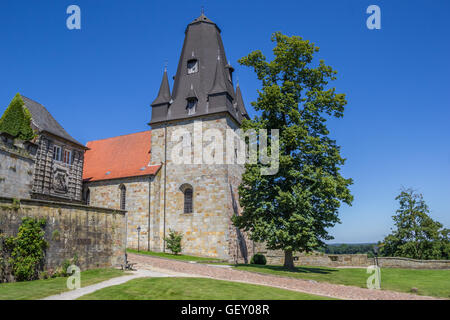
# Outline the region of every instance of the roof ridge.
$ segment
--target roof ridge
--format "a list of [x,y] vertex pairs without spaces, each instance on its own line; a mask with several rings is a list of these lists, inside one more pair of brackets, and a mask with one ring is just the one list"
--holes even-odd
[[145,130],[133,133],[118,135],[119,136],[110,137],[102,139],[92,140],[88,141],[87,143],[91,142],[102,141],[108,140],[121,137],[129,136],[138,134],[147,132],[151,132],[153,130],[149,129],[151,130]]

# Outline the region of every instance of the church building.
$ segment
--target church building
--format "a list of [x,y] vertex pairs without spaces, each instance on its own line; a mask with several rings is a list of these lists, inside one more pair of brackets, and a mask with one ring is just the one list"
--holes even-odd
[[[172,89],[165,69],[157,96],[151,105],[151,130],[100,140],[88,142],[84,159],[83,192],[85,201],[92,206],[122,209],[127,210],[127,247],[155,251],[168,251],[165,239],[171,229],[183,234],[182,253],[245,262],[253,253],[253,244],[243,232],[232,225],[231,216],[241,214],[238,199],[238,188],[244,168],[242,164],[208,164],[195,162],[179,164],[172,157],[172,149],[181,142],[173,140],[174,133],[180,129],[190,133],[195,150],[196,141],[204,149],[210,142],[202,139],[202,133],[209,129],[215,129],[225,137],[226,131],[239,129],[244,118],[248,118],[239,86],[233,84],[233,69],[226,57],[219,27],[203,14],[191,22],[186,28],[184,41]],[[224,163],[226,155],[224,145],[223,150]]]

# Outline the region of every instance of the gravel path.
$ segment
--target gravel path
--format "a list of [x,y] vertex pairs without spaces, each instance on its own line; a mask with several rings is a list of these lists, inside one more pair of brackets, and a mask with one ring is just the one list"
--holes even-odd
[[139,269],[153,270],[179,276],[179,273],[189,274],[191,276],[198,276],[230,281],[264,285],[286,289],[317,295],[337,298],[341,299],[360,300],[420,300],[439,299],[432,297],[422,296],[385,290],[372,290],[351,286],[347,286],[292,278],[262,274],[238,270],[230,268],[220,268],[196,263],[192,263],[143,255],[134,254],[128,253],[128,259],[133,262],[138,264],[135,266]]
[[[84,295],[92,293],[100,289],[116,285],[122,284],[136,278],[147,277],[165,277],[174,276],[171,272],[170,274],[141,269],[143,270],[134,271],[129,275],[113,278],[93,285],[84,287],[70,291],[65,292],[60,294],[47,297],[41,300],[74,300]],[[81,283],[83,280],[81,277]]]

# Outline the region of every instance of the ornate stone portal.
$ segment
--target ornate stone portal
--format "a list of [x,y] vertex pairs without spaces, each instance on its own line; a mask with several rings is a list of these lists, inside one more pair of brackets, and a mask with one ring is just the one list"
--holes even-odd
[[53,188],[56,193],[67,194],[68,190],[68,174],[67,169],[55,166],[57,167],[54,169],[53,178]]

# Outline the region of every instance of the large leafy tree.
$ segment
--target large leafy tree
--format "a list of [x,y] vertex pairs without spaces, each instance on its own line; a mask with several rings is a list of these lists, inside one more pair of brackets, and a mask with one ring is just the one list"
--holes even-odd
[[410,188],[408,189],[403,189],[396,198],[399,202],[400,206],[393,217],[395,228],[390,235],[386,236],[380,250],[380,254],[386,256],[396,256],[417,259],[450,259],[449,229],[443,228],[442,224],[434,220],[428,215],[430,211],[421,194]]
[[0,132],[5,132],[24,141],[28,141],[33,139],[35,135],[31,127],[31,115],[29,111],[25,106],[24,102],[20,94],[18,92],[6,110],[3,115],[0,119]]
[[271,175],[261,175],[262,164],[247,164],[239,190],[242,215],[234,217],[233,221],[236,226],[249,232],[251,239],[265,243],[269,249],[282,249],[285,253],[285,267],[294,268],[292,252],[297,251],[309,252],[324,245],[324,240],[334,239],[326,230],[339,222],[338,210],[342,202],[350,205],[353,199],[348,187],[352,184],[352,180],[344,178],[339,171],[345,160],[340,156],[340,148],[330,136],[326,123],[328,118],[342,118],[346,103],[345,94],[336,93],[334,88],[327,88],[330,81],[335,80],[336,71],[321,60],[317,63],[312,60],[320,48],[296,35],[291,37],[278,33],[274,33],[271,40],[277,44],[273,49],[274,57],[273,61],[268,61],[261,51],[255,51],[239,60],[240,64],[253,68],[262,85],[257,101],[251,104],[261,114],[250,121],[244,121],[242,129],[268,129],[279,129],[280,141],[280,160],[278,173]]

